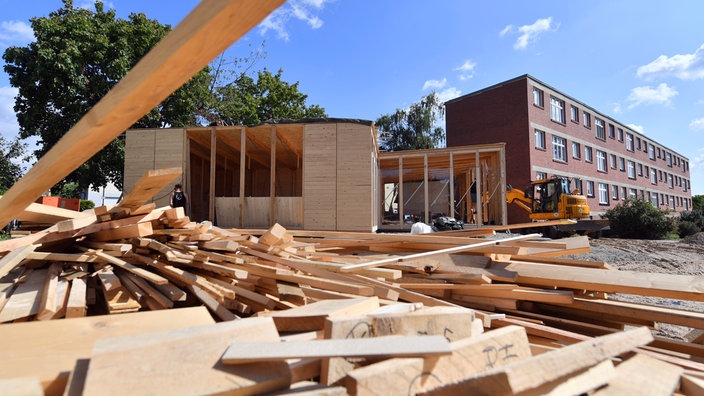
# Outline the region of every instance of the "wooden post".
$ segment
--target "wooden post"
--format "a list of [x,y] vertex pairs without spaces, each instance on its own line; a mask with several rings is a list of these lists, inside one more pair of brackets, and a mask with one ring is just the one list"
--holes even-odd
[[404,183],[403,176],[403,157],[399,157],[399,179],[398,183],[399,187],[398,199],[399,205],[399,211],[400,229],[404,229],[405,225],[404,214],[404,198],[403,189],[404,191],[403,184]]
[[[476,208],[477,227],[483,225],[483,197],[482,182],[481,167],[480,162],[479,153],[476,153],[475,158],[475,180],[476,200],[475,204]],[[471,196],[471,190],[470,193]]]
[[240,130],[240,167],[239,194],[239,227],[242,228],[244,227],[244,212],[245,190],[245,183],[246,169],[245,165],[246,159],[246,128],[242,127]]
[[428,176],[428,155],[424,153],[424,213],[425,211],[424,219],[424,223],[428,224],[430,219],[429,212],[429,185]]
[[275,192],[276,186],[276,143],[277,137],[276,126],[272,124],[271,128],[270,171],[270,190],[269,223],[270,227],[274,225],[276,221],[276,196]]
[[454,157],[453,152],[450,152],[449,183],[449,188],[450,198],[449,196],[450,204],[450,209],[449,216],[455,219],[455,210],[454,199],[455,201],[454,192]]
[[217,146],[216,127],[211,127],[211,140],[210,167],[209,191],[208,208],[208,218],[211,222],[214,221],[214,217],[215,191],[216,171],[217,165]]

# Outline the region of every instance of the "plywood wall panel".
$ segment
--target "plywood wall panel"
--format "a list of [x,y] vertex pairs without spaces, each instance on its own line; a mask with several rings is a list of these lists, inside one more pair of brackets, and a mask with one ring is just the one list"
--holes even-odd
[[336,139],[337,129],[335,124],[307,124],[304,129],[303,149],[303,188],[304,210],[304,228],[310,230],[336,230],[337,195],[337,143]]
[[373,173],[374,167],[372,153],[374,149],[371,127],[366,125],[340,123],[337,127],[337,205],[338,209],[337,224],[337,229],[343,231],[354,231],[371,232],[373,227],[373,208],[374,202]]

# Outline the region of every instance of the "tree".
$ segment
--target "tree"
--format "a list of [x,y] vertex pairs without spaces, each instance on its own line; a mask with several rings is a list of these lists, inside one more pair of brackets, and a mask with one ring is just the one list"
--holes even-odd
[[[95,1],[95,11],[74,7],[72,0],[63,0],[64,7],[44,17],[31,18],[31,24],[37,40],[24,47],[9,47],[2,56],[6,63],[4,70],[9,74],[11,85],[20,89],[14,107],[20,128],[20,138],[38,136],[40,145],[34,154],[40,159],[93,106],[154,46],[170,31],[170,26],[149,19],[143,14],[131,14],[128,20],[118,19],[114,10],[104,11],[103,2]],[[197,105],[207,96],[210,77],[206,68],[136,123],[133,127],[156,127],[194,125]],[[96,189],[110,182],[121,188],[124,162],[124,141],[118,137],[97,154],[69,175],[53,189],[59,191],[62,183],[75,182],[85,191],[90,184]]]
[[245,72],[238,74],[234,81],[215,87],[215,99],[211,112],[207,118],[212,122],[219,121],[227,125],[250,125],[262,123],[268,120],[284,119],[299,120],[297,119],[327,117],[324,109],[318,105],[306,106],[307,95],[300,92],[298,82],[291,84],[282,80],[282,68],[275,75],[265,69],[258,72],[256,81]]
[[435,92],[431,92],[417,103],[413,103],[407,110],[397,109],[395,113],[383,115],[376,120],[380,135],[380,146],[387,151],[396,151],[418,149],[428,149],[437,147],[444,142],[445,135],[442,127],[437,126],[439,120],[444,117],[444,107]]
[[704,195],[696,195],[692,197],[693,205],[693,209],[699,209],[704,210]]
[[16,181],[20,179],[23,174],[22,168],[18,162],[24,159],[26,145],[22,143],[17,139],[11,142],[6,140],[1,134],[0,137],[0,195],[9,189]]

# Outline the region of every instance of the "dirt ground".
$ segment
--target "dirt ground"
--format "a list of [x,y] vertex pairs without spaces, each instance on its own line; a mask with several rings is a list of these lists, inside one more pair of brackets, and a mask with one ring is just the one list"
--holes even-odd
[[[615,269],[624,270],[687,275],[704,276],[704,231],[686,238],[680,241],[666,240],[633,240],[610,238],[590,239],[591,252],[568,257],[579,259],[604,261]],[[667,307],[699,312],[704,312],[704,302],[684,301],[655,297],[618,294],[608,296],[613,299]],[[679,326],[661,324],[657,334],[676,339],[682,339],[692,329]]]

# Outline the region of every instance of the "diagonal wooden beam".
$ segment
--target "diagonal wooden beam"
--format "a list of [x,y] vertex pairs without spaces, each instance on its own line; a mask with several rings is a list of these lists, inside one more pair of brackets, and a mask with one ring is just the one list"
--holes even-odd
[[6,224],[18,213],[22,211],[39,196],[91,157],[206,66],[209,62],[266,17],[270,13],[284,2],[284,0],[203,0],[188,16],[153,49],[110,91],[21,179],[0,200],[0,224]]

